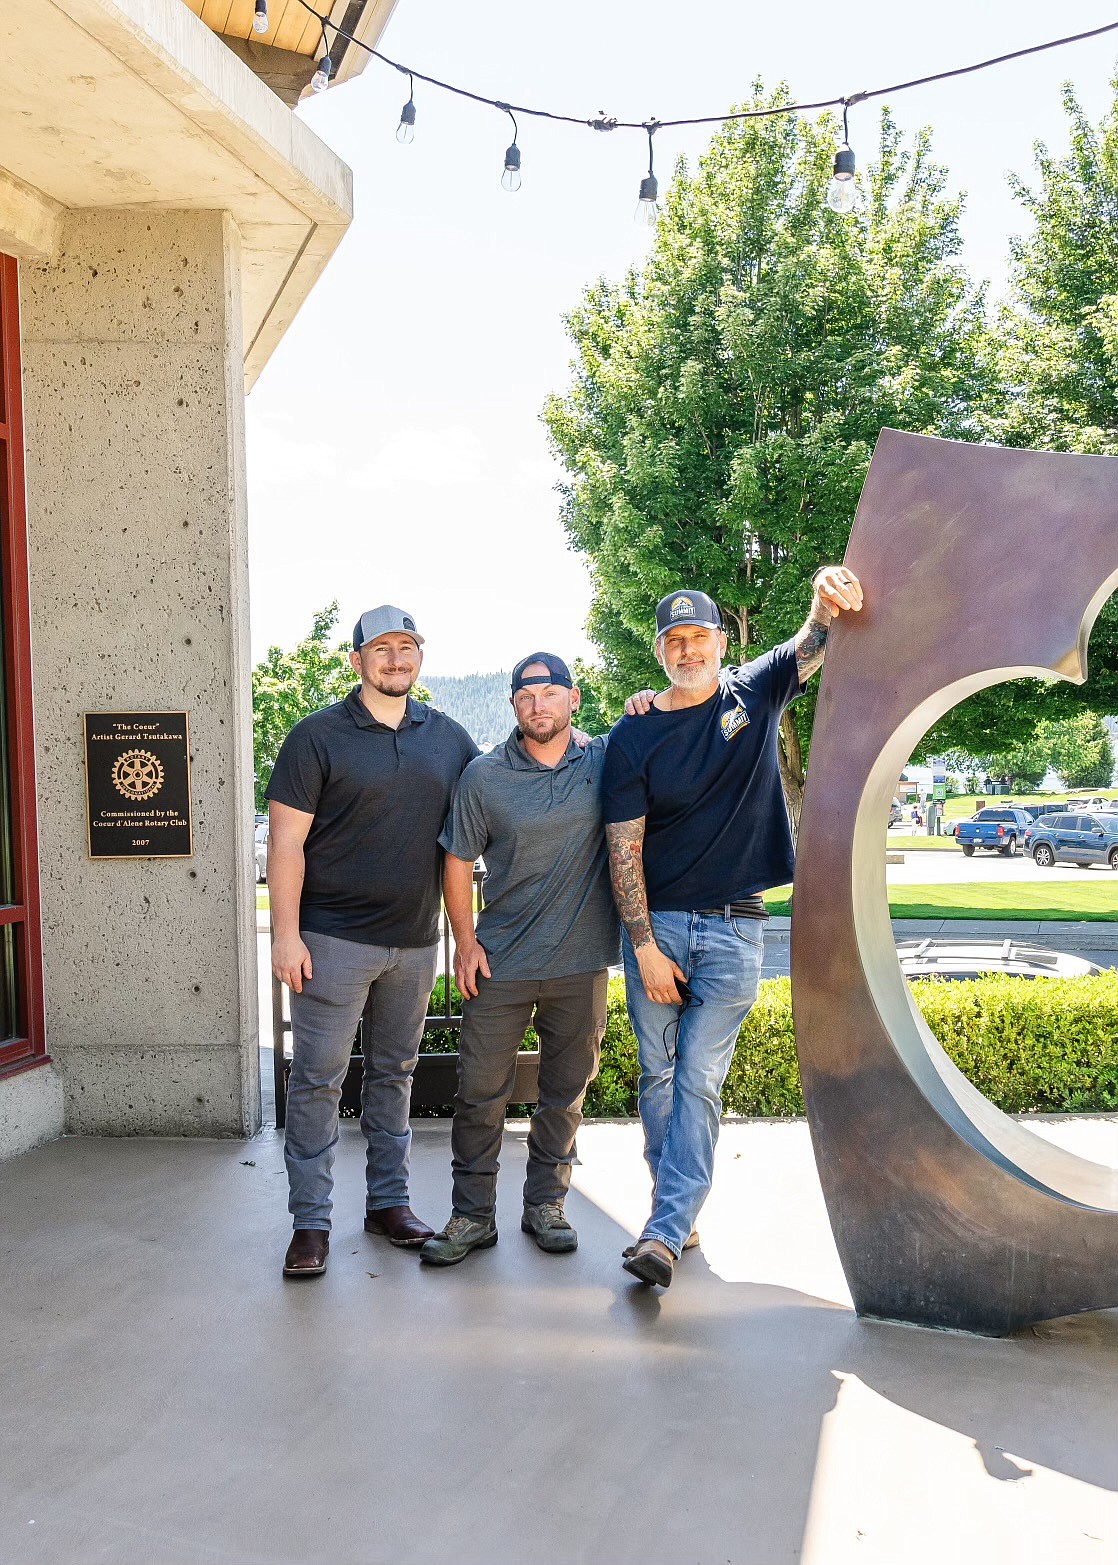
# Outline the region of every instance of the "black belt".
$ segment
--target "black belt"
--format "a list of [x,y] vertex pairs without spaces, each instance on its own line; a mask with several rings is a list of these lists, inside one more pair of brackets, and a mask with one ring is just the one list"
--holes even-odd
[[766,921],[770,916],[761,897],[757,897],[729,903],[717,908],[705,908],[694,910],[701,915],[722,917],[726,919],[737,918],[752,918]]

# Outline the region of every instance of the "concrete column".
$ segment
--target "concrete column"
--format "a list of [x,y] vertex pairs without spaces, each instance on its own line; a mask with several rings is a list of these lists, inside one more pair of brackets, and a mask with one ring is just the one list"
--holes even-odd
[[[47,1042],[63,1078],[69,1132],[112,1134],[241,1134],[259,1124],[250,687],[243,368],[238,234],[227,213],[99,210],[68,213],[54,260],[20,269]],[[86,848],[82,713],[110,709],[190,711],[195,853],[190,860],[89,861]]]

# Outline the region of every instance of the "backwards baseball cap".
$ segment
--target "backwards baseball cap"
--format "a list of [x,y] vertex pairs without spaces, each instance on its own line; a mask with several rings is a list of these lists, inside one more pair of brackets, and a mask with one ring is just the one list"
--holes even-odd
[[[530,685],[558,685],[573,689],[573,681],[569,670],[564,660],[545,652],[534,652],[517,663],[512,673],[511,688],[513,694],[523,687]],[[534,673],[526,677],[524,671],[531,666],[543,664],[549,670],[548,675]]]
[[353,630],[353,648],[358,650],[381,635],[392,633],[407,634],[421,647],[425,639],[419,634],[413,617],[397,607],[390,605],[381,605],[362,614]]
[[678,591],[661,598],[656,609],[656,632],[657,638],[676,625],[682,624],[721,630],[723,626],[719,609],[710,597],[700,591]]

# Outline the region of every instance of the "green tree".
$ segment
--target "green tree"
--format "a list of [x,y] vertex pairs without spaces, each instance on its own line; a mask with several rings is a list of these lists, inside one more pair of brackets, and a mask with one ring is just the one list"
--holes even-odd
[[[1035,146],[1036,188],[1016,178],[1013,189],[1033,224],[1030,235],[1012,242],[1011,296],[1000,315],[999,393],[987,416],[989,437],[1007,445],[1118,456],[1118,76],[1111,82],[1116,98],[1096,128],[1087,120],[1070,84],[1062,89],[1071,142],[1066,156],[1054,157],[1042,143]],[[1111,599],[1097,620],[1090,644],[1090,679],[1085,686],[1035,685],[1031,706],[1034,715],[1055,719],[1085,710],[1106,714],[1118,712],[1118,601]],[[1075,549],[1073,535],[1062,544]]]
[[[270,647],[264,660],[253,668],[251,679],[252,691],[255,790],[256,810],[263,813],[268,807],[264,796],[279,749],[291,727],[303,717],[345,697],[358,679],[348,660],[350,642],[335,643],[332,639],[340,612],[336,600],[314,614],[310,633],[289,653],[277,646]],[[418,684],[411,692],[416,699],[429,700],[429,694]]]
[[[602,280],[587,288],[566,323],[576,350],[571,386],[543,410],[552,445],[569,472],[562,517],[572,544],[590,558],[595,593],[588,628],[603,653],[592,679],[605,717],[616,717],[626,692],[661,679],[651,648],[656,599],[679,585],[694,585],[716,598],[729,630],[731,659],[762,650],[793,634],[809,609],[809,579],[821,562],[841,558],[874,442],[883,425],[964,438],[975,434],[974,411],[982,369],[983,302],[957,262],[959,203],[944,196],[944,171],[933,162],[927,131],[908,146],[885,110],[875,159],[862,179],[866,206],[856,217],[838,217],[823,201],[837,139],[834,121],[778,116],[726,124],[692,173],[679,164],[647,264],[617,285]],[[814,694],[787,712],[781,728],[781,768],[793,820],[798,819]],[[768,98],[756,84],[752,107],[788,102],[784,88]]]
[[1114,756],[1105,724],[1097,713],[1082,712],[1061,722],[1042,724],[1042,731],[1049,763],[1067,788],[1097,788],[1110,786],[1114,770]]

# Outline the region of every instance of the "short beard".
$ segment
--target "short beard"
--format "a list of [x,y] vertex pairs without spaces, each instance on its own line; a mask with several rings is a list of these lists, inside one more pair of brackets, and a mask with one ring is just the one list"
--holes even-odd
[[[373,689],[386,696],[397,697],[408,694],[414,683],[414,678],[408,673],[369,675],[366,682],[371,685]],[[406,682],[403,689],[395,688],[402,681]]]
[[531,739],[534,743],[545,744],[555,739],[563,730],[571,725],[571,718],[558,718],[550,719],[552,725],[550,731],[542,735],[531,731],[523,726],[518,725],[522,736]]
[[667,673],[672,686],[684,691],[692,691],[700,689],[715,682],[718,676],[719,662],[712,657],[704,659],[700,668],[678,668]]

